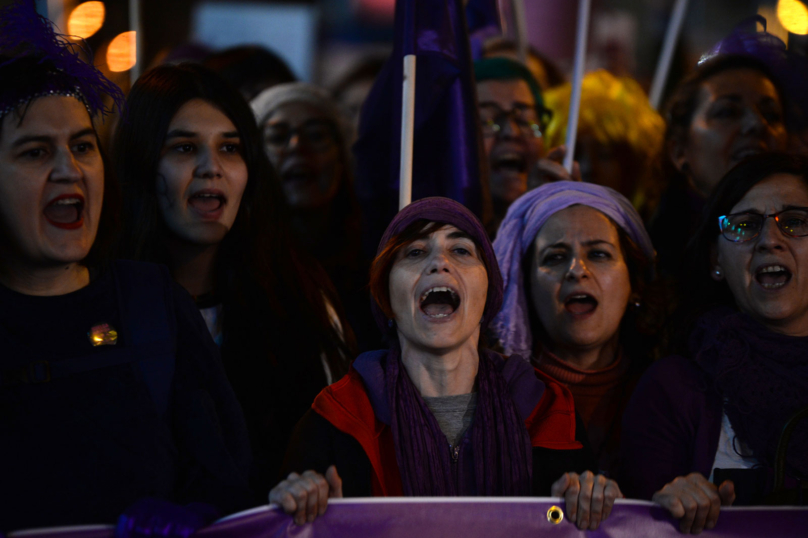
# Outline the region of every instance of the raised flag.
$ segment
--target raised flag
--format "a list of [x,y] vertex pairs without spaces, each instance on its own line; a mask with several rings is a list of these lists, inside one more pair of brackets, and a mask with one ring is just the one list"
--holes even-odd
[[356,190],[366,218],[367,232],[364,239],[366,250],[373,254],[386,226],[398,210],[402,115],[403,58],[411,54],[417,57],[414,122],[413,126],[414,142],[412,168],[412,200],[433,196],[445,196],[461,202],[485,221],[490,219],[490,199],[476,105],[476,98],[467,27],[462,0],[398,0],[396,6],[394,51],[376,81],[362,109],[358,139],[353,148],[356,162]]

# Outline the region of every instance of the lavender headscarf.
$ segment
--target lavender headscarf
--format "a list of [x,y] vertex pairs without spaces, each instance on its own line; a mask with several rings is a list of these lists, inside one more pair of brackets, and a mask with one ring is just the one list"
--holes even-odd
[[[388,226],[378,246],[377,255],[381,253],[390,241],[413,223],[419,220],[449,224],[470,235],[480,247],[482,255],[488,268],[488,288],[486,304],[481,325],[484,332],[499,310],[502,300],[503,281],[492,245],[481,222],[471,211],[461,204],[451,199],[440,197],[429,197],[414,202],[403,209],[396,215]],[[374,300],[371,305],[374,318],[381,331],[386,332],[388,327],[388,319]]]
[[522,259],[531,247],[540,229],[553,214],[574,205],[583,205],[594,208],[610,218],[637,244],[650,261],[655,257],[653,245],[638,213],[624,196],[611,188],[589,183],[562,181],[547,184],[528,192],[511,205],[498,231],[493,245],[502,274],[505,288],[502,308],[493,321],[492,329],[502,344],[506,355],[517,354],[527,359],[533,354],[533,343],[528,313],[529,309],[528,300],[523,289],[524,277],[522,269]]

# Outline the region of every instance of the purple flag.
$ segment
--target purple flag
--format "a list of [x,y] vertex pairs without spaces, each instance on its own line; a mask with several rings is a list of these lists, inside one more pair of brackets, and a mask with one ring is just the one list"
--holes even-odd
[[461,202],[485,221],[490,215],[490,201],[479,126],[468,35],[462,0],[398,0],[396,6],[394,51],[376,81],[362,109],[358,140],[353,148],[356,161],[356,188],[367,223],[365,246],[368,252],[375,253],[379,238],[398,209],[398,194],[402,104],[403,59],[408,53],[417,55],[412,200],[433,196],[444,196]]
[[[226,518],[193,534],[197,538],[271,538],[323,536],[334,538],[378,537],[391,538],[444,538],[448,537],[481,538],[504,536],[511,538],[535,538],[539,536],[552,536],[556,538],[579,538],[598,536],[615,538],[645,536],[659,538],[681,538],[677,523],[663,508],[646,501],[618,500],[609,518],[602,523],[597,531],[580,531],[567,518],[557,518],[565,510],[561,498],[515,498],[388,498],[331,500],[324,516],[309,524],[297,526],[290,517],[277,509],[265,506]],[[776,537],[780,538],[805,537],[808,526],[808,507],[724,507],[721,511],[716,528],[703,533],[708,538]],[[113,538],[113,527],[87,527],[26,533],[26,538]]]

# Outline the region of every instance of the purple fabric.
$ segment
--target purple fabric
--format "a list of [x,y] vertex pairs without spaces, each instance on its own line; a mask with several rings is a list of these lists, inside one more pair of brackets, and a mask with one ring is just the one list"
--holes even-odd
[[[389,242],[413,223],[419,220],[449,224],[468,234],[474,239],[481,249],[481,253],[488,267],[488,291],[481,325],[484,332],[502,304],[502,279],[493,247],[483,226],[474,214],[463,205],[451,199],[439,197],[432,197],[416,201],[404,208],[393,218],[382,237],[377,250],[377,255],[382,252]],[[377,303],[373,301],[371,306],[376,323],[383,332],[388,332],[388,320]]]
[[654,493],[676,477],[698,472],[706,477],[710,475],[718,446],[722,420],[722,399],[710,386],[703,371],[691,360],[680,356],[669,356],[655,363],[646,371],[637,386],[623,415],[620,460],[622,466],[617,479],[624,494],[631,498],[650,499]]
[[[790,119],[793,123],[796,119],[797,129],[803,129],[808,123],[808,100],[805,89],[808,84],[808,60],[804,55],[791,52],[782,40],[774,35],[766,32],[767,21],[763,16],[757,15],[740,22],[728,36],[715,45],[711,51],[701,57],[699,64],[715,56],[728,54],[754,57],[767,65],[783,88],[789,101],[799,107],[799,117]],[[763,32],[756,31],[758,22],[765,28]]]
[[640,217],[629,201],[615,190],[591,183],[561,181],[546,184],[523,195],[511,205],[497,233],[494,248],[502,275],[504,288],[502,307],[492,324],[492,330],[500,341],[506,355],[517,354],[527,359],[533,354],[533,344],[528,314],[529,310],[528,301],[523,289],[524,279],[521,260],[532,246],[536,236],[543,225],[554,214],[573,205],[583,205],[594,208],[610,218],[636,243],[649,260],[653,260],[655,256],[653,245]]
[[403,69],[403,57],[408,54],[417,55],[415,105],[412,200],[433,196],[444,196],[461,202],[484,219],[487,196],[486,168],[477,112],[470,48],[462,0],[399,0],[396,4],[394,50],[363,105],[357,141],[353,148],[356,163],[355,184],[366,222],[365,247],[369,254],[377,243],[380,234],[397,210],[400,152]]
[[219,515],[217,509],[211,505],[200,503],[194,503],[184,506],[177,505],[168,501],[152,498],[144,498],[131,505],[119,518],[115,532],[115,538],[137,538],[146,537],[169,538],[187,538],[194,534],[197,530],[215,521]]
[[[536,377],[535,370],[526,361],[516,357],[517,360],[505,360],[499,355],[492,357],[496,368],[501,374],[507,385],[507,389],[522,420],[527,420],[540,401],[545,389],[544,383]],[[384,361],[388,355],[388,350],[377,350],[359,355],[355,360],[352,365],[362,378],[365,388],[378,420],[387,425],[392,424],[386,385]]]
[[[474,419],[467,436],[471,436],[471,451],[474,466],[453,463],[447,439],[401,364],[400,348],[394,345],[386,359],[386,380],[395,450],[405,496],[527,496],[532,491],[532,449],[529,435],[509,393],[504,379],[495,369],[491,351],[481,351],[476,382],[478,397]],[[469,455],[461,452],[460,459]]]
[[[562,499],[546,498],[533,498],[507,502],[492,499],[456,500],[412,499],[391,501],[341,500],[330,502],[326,513],[311,523],[298,527],[291,516],[276,508],[254,510],[233,516],[197,531],[198,538],[284,538],[294,536],[325,536],[336,538],[383,536],[387,538],[443,538],[447,536],[462,536],[466,538],[487,538],[493,536],[506,536],[510,538],[534,538],[538,536],[552,536],[558,538],[584,538],[594,536],[607,536],[613,538],[632,538],[639,536],[662,538],[681,538],[677,522],[662,508],[651,503],[617,499],[610,515],[596,531],[581,531],[565,517],[558,525],[548,521],[546,515],[553,506],[566,510]],[[779,538],[800,538],[805,536],[805,529],[808,524],[808,509],[775,507],[746,509],[722,508],[717,526],[706,535],[712,538],[748,538],[773,535]],[[112,530],[97,529],[80,532],[45,530],[29,534],[27,538],[112,538]]]
[[496,36],[501,35],[502,31],[500,19],[500,13],[497,0],[469,0],[466,6],[466,17],[470,41],[472,59],[476,61],[482,57],[483,47],[486,40]]
[[[20,0],[0,9],[0,53],[14,57],[7,64],[23,58],[34,58],[41,62],[50,62],[53,66],[53,76],[40,86],[32,88],[5,81],[0,92],[0,117],[35,97],[51,93],[73,95],[84,103],[92,115],[113,112],[104,103],[104,96],[112,97],[114,107],[122,112],[125,98],[121,90],[92,65],[92,55],[89,49],[69,41],[64,35],[55,33],[51,22],[37,13],[33,0]],[[84,52],[90,58],[89,63],[81,59],[80,52]]]
[[[749,446],[759,461],[773,467],[780,434],[788,419],[797,411],[808,406],[808,337],[790,337],[773,332],[748,316],[728,307],[723,307],[712,311],[700,318],[691,337],[690,344],[695,362],[706,371],[714,382],[715,388],[724,401],[724,409],[738,438]],[[808,476],[808,423],[803,422],[794,430],[787,458],[787,474]]]

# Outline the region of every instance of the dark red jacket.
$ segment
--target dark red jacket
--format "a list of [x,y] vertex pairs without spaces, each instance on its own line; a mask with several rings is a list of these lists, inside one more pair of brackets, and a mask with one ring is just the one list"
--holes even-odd
[[[365,493],[377,496],[399,496],[403,494],[391,428],[377,417],[362,376],[356,369],[352,368],[348,375],[322,391],[312,405],[313,413],[301,421],[287,453],[286,470],[299,472],[311,468],[322,473],[329,464],[336,463],[345,484],[351,482],[338,462],[345,446],[353,445],[353,452],[361,451],[369,463],[368,469],[360,469],[359,475],[369,474],[370,490]],[[538,474],[547,478],[534,477],[534,484],[538,482],[543,485],[533,494],[542,495],[550,494],[548,480],[555,480],[568,471],[582,472],[587,469],[595,470],[591,451],[580,442],[586,435],[576,418],[572,395],[568,389],[540,372],[533,370],[536,376],[544,385],[544,390],[536,406],[525,421],[534,450],[534,469],[539,468]],[[325,445],[337,445],[331,453]],[[337,430],[326,434],[327,429]],[[349,475],[358,474],[348,470]]]

